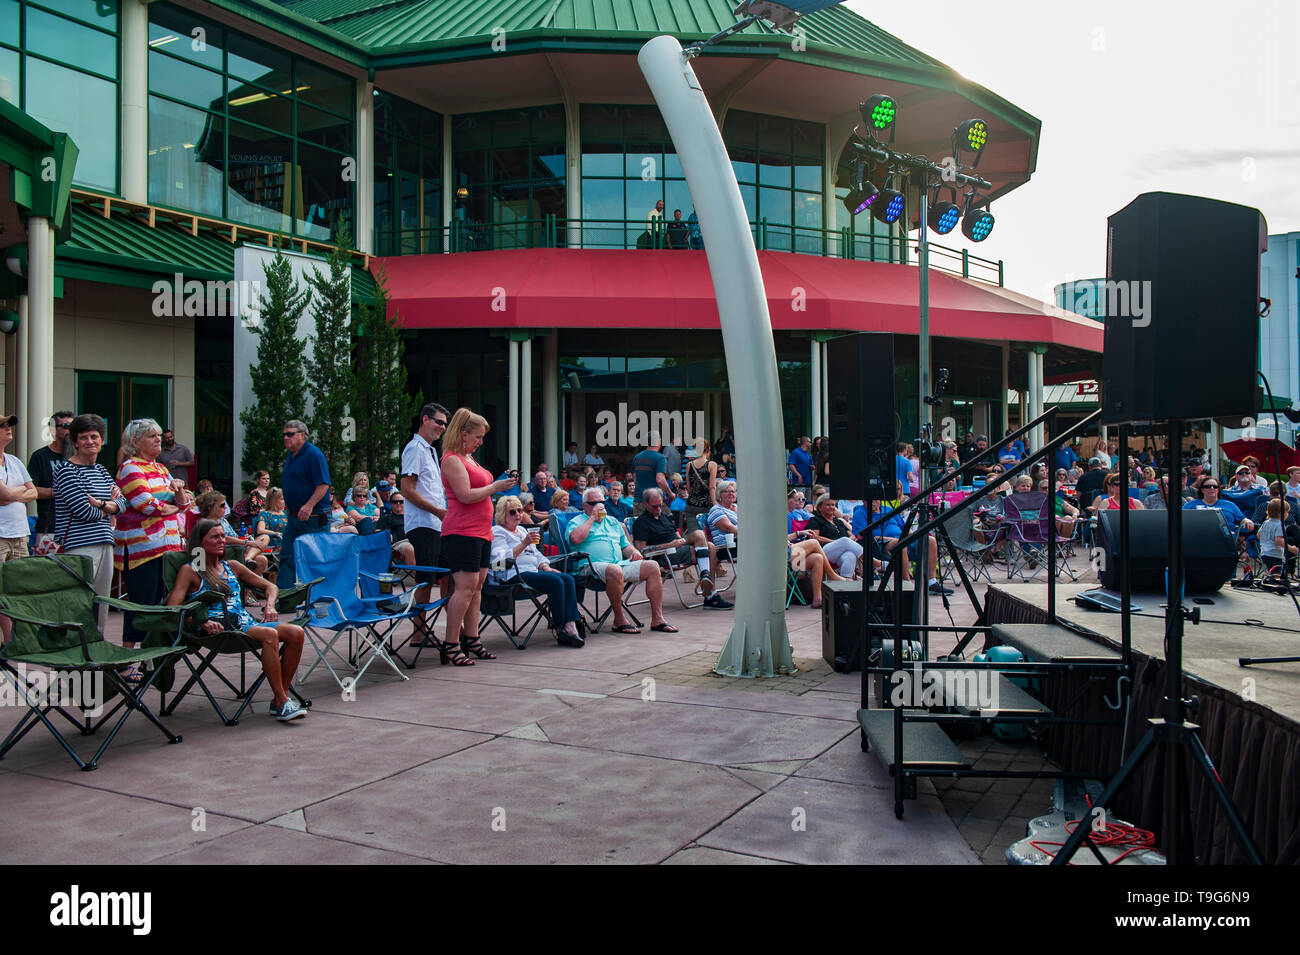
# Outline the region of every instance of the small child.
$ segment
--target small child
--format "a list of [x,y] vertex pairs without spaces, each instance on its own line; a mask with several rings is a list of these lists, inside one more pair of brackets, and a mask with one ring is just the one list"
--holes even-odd
[[1289,510],[1289,504],[1280,498],[1273,498],[1268,502],[1265,521],[1261,525],[1258,532],[1261,560],[1270,571],[1280,568],[1288,554],[1294,555],[1300,551],[1295,545],[1287,545],[1284,522]]

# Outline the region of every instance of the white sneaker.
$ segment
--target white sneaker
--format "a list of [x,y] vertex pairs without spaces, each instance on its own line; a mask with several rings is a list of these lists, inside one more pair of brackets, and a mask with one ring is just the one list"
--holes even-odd
[[294,700],[290,698],[279,708],[275,715],[277,720],[282,721],[290,721],[296,719],[305,717],[308,711],[300,705]]

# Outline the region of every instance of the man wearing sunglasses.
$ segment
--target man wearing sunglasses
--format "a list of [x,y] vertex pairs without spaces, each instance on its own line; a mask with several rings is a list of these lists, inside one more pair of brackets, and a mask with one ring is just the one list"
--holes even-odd
[[32,478],[37,494],[36,502],[37,522],[35,528],[37,535],[37,553],[44,552],[42,535],[50,535],[51,539],[54,531],[54,502],[53,479],[54,470],[72,455],[73,449],[69,441],[69,428],[74,416],[71,411],[58,411],[49,419],[50,443],[35,450],[30,456],[27,469]]
[[280,588],[292,587],[296,582],[293,542],[298,536],[324,531],[328,524],[328,516],[332,508],[328,495],[331,481],[328,463],[322,451],[308,441],[308,429],[304,422],[295,419],[285,423],[282,436],[287,455],[282,471],[282,484],[287,520],[281,546],[281,559],[276,582]]

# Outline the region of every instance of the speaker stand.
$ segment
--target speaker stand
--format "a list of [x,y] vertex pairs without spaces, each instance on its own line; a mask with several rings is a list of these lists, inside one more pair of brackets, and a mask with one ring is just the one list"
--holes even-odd
[[[1199,726],[1187,720],[1188,710],[1195,702],[1182,699],[1183,624],[1187,612],[1183,606],[1182,508],[1170,508],[1168,526],[1168,564],[1164,716],[1148,720],[1148,730],[1098,800],[1098,807],[1108,807],[1115,795],[1154,751],[1163,758],[1163,812],[1162,835],[1167,859],[1170,865],[1193,864],[1190,827],[1190,796],[1184,758],[1189,755],[1213,793],[1231,828],[1245,849],[1252,864],[1263,865],[1262,859],[1199,737]],[[1089,836],[1092,820],[1083,818],[1051,865],[1067,865],[1083,843],[1096,850]],[[1168,432],[1171,474],[1181,474],[1181,419],[1169,419]],[[1120,558],[1126,563],[1132,559],[1128,550]],[[1126,604],[1121,611],[1126,618],[1132,614]]]

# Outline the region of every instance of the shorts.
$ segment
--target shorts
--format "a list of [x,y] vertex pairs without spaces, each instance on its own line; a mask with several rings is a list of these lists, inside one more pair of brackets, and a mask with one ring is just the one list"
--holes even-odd
[[620,567],[625,581],[636,581],[641,579],[641,565],[647,561],[635,560],[626,562],[613,563],[605,562],[594,562],[590,564],[593,572],[601,582],[605,583],[607,570],[611,567]]
[[27,537],[18,537],[16,538],[0,538],[0,563],[27,557],[29,555],[27,541]]
[[475,573],[489,568],[490,562],[491,541],[481,538],[462,535],[446,535],[441,537],[440,547],[442,564],[454,573]]
[[[438,563],[441,556],[441,531],[426,527],[415,527],[405,534],[405,539],[410,542],[414,551],[414,564],[432,567],[442,566]],[[438,575],[429,571],[416,571],[415,576],[417,583],[425,584],[434,582]]]

